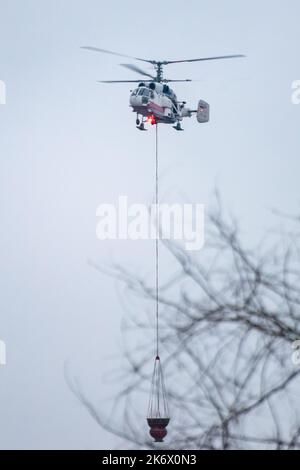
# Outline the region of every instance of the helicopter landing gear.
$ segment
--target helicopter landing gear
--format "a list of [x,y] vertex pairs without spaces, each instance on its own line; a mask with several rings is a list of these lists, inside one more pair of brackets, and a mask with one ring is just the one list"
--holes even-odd
[[140,124],[136,126],[137,128],[138,129],[142,131],[146,131],[148,129],[145,129],[144,122],[141,122]]
[[145,129],[143,118],[140,121],[138,114],[136,120],[136,125],[137,129],[142,130],[140,131],[145,131],[148,129]]
[[172,127],[176,130],[179,131],[183,131],[184,130],[181,126],[180,122],[176,122],[178,123],[174,126]]

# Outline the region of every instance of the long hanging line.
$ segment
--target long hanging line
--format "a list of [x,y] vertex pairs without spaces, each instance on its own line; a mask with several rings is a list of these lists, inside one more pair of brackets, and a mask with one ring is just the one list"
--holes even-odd
[[156,296],[156,355],[152,379],[147,421],[150,428],[149,432],[156,442],[162,442],[167,433],[167,427],[170,420],[166,396],[166,392],[165,387],[162,368],[159,355],[159,244],[160,228],[159,205],[159,183],[158,138],[158,124],[156,123],[155,165],[155,196],[156,218],[156,225],[155,248],[156,254],[155,258],[156,262]]
[[159,224],[160,226],[159,215],[159,190],[158,185],[159,181],[158,174],[159,169],[158,166],[158,124],[156,124],[156,162],[155,167],[156,165],[155,184],[155,192],[156,214],[156,236],[155,240],[156,250],[156,355],[159,359],[159,237],[160,229]]

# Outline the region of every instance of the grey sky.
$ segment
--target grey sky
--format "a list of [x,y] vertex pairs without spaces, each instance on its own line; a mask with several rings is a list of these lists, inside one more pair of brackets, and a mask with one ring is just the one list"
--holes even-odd
[[[105,412],[109,406],[108,398],[119,386],[103,385],[103,376],[115,366],[111,356],[121,351],[120,323],[124,312],[119,302],[114,281],[99,274],[86,264],[88,257],[100,263],[116,260],[150,276],[153,266],[153,242],[101,242],[96,239],[96,208],[102,202],[116,202],[119,195],[128,195],[130,202],[149,202],[153,196],[154,176],[154,130],[144,133],[135,130],[135,118],[128,105],[130,85],[97,85],[96,80],[136,78],[134,74],[118,66],[119,58],[81,50],[80,45],[92,45],[142,57],[176,59],[245,52],[247,59],[211,63],[171,65],[165,73],[170,78],[195,78],[203,81],[175,86],[176,94],[194,107],[200,97],[211,104],[211,123],[200,127],[194,118],[184,122],[185,133],[176,133],[169,125],[160,128],[161,191],[165,199],[174,202],[185,199],[210,205],[213,188],[217,184],[227,205],[240,218],[249,241],[254,243],[274,220],[269,212],[273,208],[292,213],[299,209],[299,134],[300,106],[291,105],[291,82],[299,78],[300,4],[295,0],[285,2],[273,0],[244,2],[233,0],[141,2],[88,0],[44,0],[0,1],[0,79],[7,83],[7,104],[0,107],[1,314],[0,337],[7,344],[7,366],[0,369],[0,448],[106,448],[117,445],[116,439],[98,427],[76,401],[67,388],[63,376],[63,363],[68,358],[74,372]],[[163,262],[165,275],[172,269],[167,256]]]

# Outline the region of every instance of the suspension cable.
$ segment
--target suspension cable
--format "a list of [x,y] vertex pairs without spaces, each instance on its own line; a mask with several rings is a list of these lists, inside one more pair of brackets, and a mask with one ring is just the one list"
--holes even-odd
[[156,228],[155,247],[156,257],[155,255],[156,263],[156,322],[156,355],[159,359],[159,235],[160,231],[159,210],[159,186],[158,188],[159,180],[158,173],[159,169],[158,162],[158,126],[157,122],[155,126],[156,130],[156,140],[155,163],[155,194],[156,216]]

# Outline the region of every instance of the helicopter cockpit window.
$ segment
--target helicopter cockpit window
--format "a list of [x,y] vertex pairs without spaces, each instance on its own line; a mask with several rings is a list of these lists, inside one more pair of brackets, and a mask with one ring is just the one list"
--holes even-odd
[[138,95],[139,94],[140,95],[147,96],[148,98],[149,94],[149,89],[147,88],[140,88],[139,91]]
[[132,96],[136,96],[138,92],[138,89],[137,89],[133,90],[133,91],[131,95]]

